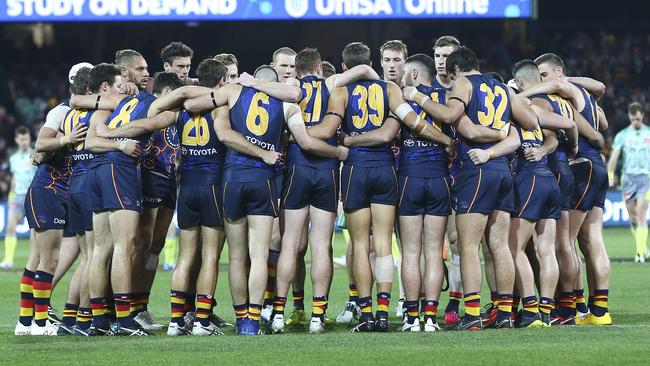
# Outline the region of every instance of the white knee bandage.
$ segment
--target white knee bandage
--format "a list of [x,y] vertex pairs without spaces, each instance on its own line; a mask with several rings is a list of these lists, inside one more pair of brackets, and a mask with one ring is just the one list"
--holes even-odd
[[393,278],[394,266],[393,261],[393,257],[389,255],[390,256],[377,257],[375,260],[375,267],[376,283],[388,283],[392,282]]

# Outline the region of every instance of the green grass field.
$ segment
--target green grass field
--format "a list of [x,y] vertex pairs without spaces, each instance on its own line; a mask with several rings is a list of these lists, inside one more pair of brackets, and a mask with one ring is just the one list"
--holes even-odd
[[[284,335],[253,337],[237,337],[231,328],[224,337],[167,337],[162,333],[154,337],[140,338],[14,337],[13,330],[18,314],[18,285],[21,271],[0,272],[0,364],[12,365],[59,364],[106,365],[129,363],[195,364],[208,362],[218,364],[393,364],[503,364],[550,365],[560,361],[564,364],[607,365],[649,364],[648,341],[650,334],[650,314],[647,310],[650,265],[635,265],[628,260],[633,256],[633,240],[627,229],[607,229],[605,233],[607,248],[613,260],[610,293],[610,309],[616,325],[608,327],[580,327],[501,331],[488,330],[481,332],[444,332],[433,334],[403,334],[395,332],[380,334],[348,334],[345,327],[333,326],[323,335],[308,335],[305,328],[288,329]],[[168,321],[170,272],[160,272],[157,277],[152,294],[150,309],[162,323]],[[336,268],[330,297],[329,316],[335,318],[347,298],[347,276],[344,268]],[[227,285],[227,274],[221,270],[216,296],[219,303],[215,312],[234,323],[234,315]],[[53,293],[52,304],[60,310],[65,302],[68,275]],[[27,242],[20,241],[16,267],[23,266],[27,256]],[[345,252],[342,238],[337,234],[334,250],[335,257]],[[448,298],[445,292],[439,301],[443,310]],[[391,315],[398,295],[394,285]],[[391,318],[393,328],[398,327],[399,319]],[[306,299],[310,296],[310,286],[307,280]]]

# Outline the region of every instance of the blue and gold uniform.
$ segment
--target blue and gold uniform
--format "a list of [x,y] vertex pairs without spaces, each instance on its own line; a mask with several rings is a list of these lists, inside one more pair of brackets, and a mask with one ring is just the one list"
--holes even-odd
[[[89,176],[88,188],[90,192],[91,206],[94,212],[101,212],[109,210],[125,210],[142,211],[141,178],[139,160],[126,155],[120,151],[111,151],[109,152],[96,154],[92,161]],[[146,118],[150,106],[156,98],[145,91],[141,91],[136,96],[124,98],[105,123],[110,130],[139,119]],[[150,141],[150,133],[132,139],[137,141],[144,151],[148,148]],[[128,140],[123,138],[117,138],[114,140]]]
[[215,227],[223,227],[223,207],[221,190],[226,149],[224,145],[219,141],[213,128],[213,119],[210,111],[202,114],[191,115],[183,109],[179,114],[176,126],[181,133],[180,140],[180,149],[182,158],[180,168],[180,185],[177,214],[179,227],[183,229],[200,226]]
[[[399,172],[399,216],[420,215],[448,216],[451,212],[451,185],[448,168],[448,156],[445,150],[445,146],[435,142],[413,136],[409,127],[402,123],[401,132],[402,145],[401,150],[401,160]],[[426,95],[436,102],[444,104],[446,99],[446,90],[423,85],[418,85],[417,90]],[[450,135],[450,126],[434,120],[421,109],[416,103],[410,102],[411,108],[433,127]]]
[[[224,203],[224,214],[226,218],[237,219],[249,215],[259,215],[274,216],[278,215],[277,201],[274,197],[274,167],[266,164],[260,159],[229,149],[226,154],[223,191]],[[283,102],[253,88],[243,87],[237,101],[230,111],[230,117],[232,129],[240,133],[251,143],[263,149],[271,151],[280,151],[283,132],[285,128],[285,122]]]
[[[72,173],[69,186],[68,215],[69,230],[73,233],[78,234],[93,230],[92,217],[92,209],[88,204],[87,179],[91,160],[95,155],[84,147],[86,142],[82,141],[70,147]],[[63,124],[63,131],[65,135],[70,135],[73,130],[79,125],[89,127],[91,117],[95,111],[93,110],[70,110],[66,115]]]
[[443,89],[447,92],[450,92],[452,88],[443,86],[437,79],[438,78],[434,75],[431,82],[431,87],[437,89]]
[[173,210],[176,206],[176,163],[177,151],[180,143],[176,124],[160,130],[154,131],[151,136],[150,144],[142,161],[142,192],[143,206],[149,208],[155,208],[161,205]]
[[[570,148],[564,143],[560,143],[554,152],[548,156],[548,164],[551,171],[555,176],[561,192],[562,211],[571,209],[571,203],[574,186],[574,179],[573,174],[569,166],[568,160]],[[572,107],[569,101],[559,96],[552,94],[537,94],[530,97],[531,100],[536,98],[545,100],[551,105],[553,112],[574,122],[574,115]]]
[[[321,157],[304,152],[297,143],[291,142],[287,149],[287,165],[282,196],[282,207],[288,209],[299,209],[309,205],[330,212],[336,213],[339,195],[339,163],[337,159]],[[329,91],[325,84],[325,80],[312,75],[301,78],[302,99],[300,105],[305,125],[309,127],[319,124],[325,115],[329,98]],[[326,142],[336,147],[336,136],[333,136]]]
[[[480,165],[474,165],[467,152],[474,148],[487,149],[497,143],[477,143],[461,137],[461,143],[457,146],[460,162],[460,170],[455,190],[457,198],[456,207],[457,214],[476,213],[488,214],[496,210],[513,212],[514,208],[513,185],[511,175],[506,157],[498,157]],[[508,90],[506,86],[490,77],[482,75],[470,75],[466,77],[472,83],[472,93],[466,109],[466,115],[475,124],[495,129],[500,129],[510,120],[511,114]]]
[[[25,212],[30,229],[63,229],[67,228],[66,224],[67,216],[67,201],[69,193],[69,183],[71,172],[71,157],[68,149],[60,149],[53,154],[49,159],[39,165],[34,176],[27,192],[24,204]],[[69,108],[69,101],[65,101],[55,108]]]
[[[398,186],[395,164],[395,160],[390,144],[386,143],[371,147],[353,147],[349,149],[348,157],[344,164],[341,177],[343,204],[344,210],[351,210],[370,207],[371,203],[390,205],[396,206],[398,202],[397,196]],[[379,80],[372,81],[361,81],[347,85],[348,100],[342,125],[342,131],[351,136],[367,133],[381,127],[389,115],[389,108],[386,82]]]
[[[570,163],[571,170],[573,173],[575,184],[575,188],[572,196],[571,209],[583,211],[590,211],[594,206],[603,208],[607,189],[609,184],[606,167],[598,147],[593,146],[588,140],[580,135],[577,159]],[[595,130],[599,131],[599,120],[596,101],[594,97],[580,85],[576,85],[580,90],[585,100],[585,106],[580,113]]]
[[513,176],[515,211],[511,217],[521,218],[536,222],[541,219],[559,219],[561,210],[560,190],[556,179],[548,166],[548,159],[545,155],[539,162],[530,162],[525,158],[524,151],[528,148],[540,148],[544,142],[542,130],[539,126],[533,131],[524,130],[519,125],[515,126],[522,144],[513,155],[511,166]]

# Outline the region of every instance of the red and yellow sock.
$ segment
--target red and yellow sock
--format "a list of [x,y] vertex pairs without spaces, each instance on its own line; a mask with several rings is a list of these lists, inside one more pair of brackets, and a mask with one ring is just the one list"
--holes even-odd
[[379,318],[386,319],[388,318],[388,314],[390,303],[390,293],[386,292],[378,292],[377,295],[377,308],[376,317]]
[[248,307],[248,313],[247,315],[251,320],[259,322],[261,313],[262,306],[259,304],[249,304]]
[[434,323],[436,322],[436,318],[438,306],[438,301],[434,300],[426,300],[424,308],[424,318],[426,322],[428,319],[432,319]]
[[471,316],[477,317],[480,316],[480,302],[481,298],[480,296],[480,292],[475,292],[471,293],[464,294],[464,300],[465,314]]
[[498,311],[503,315],[508,315],[512,313],[513,303],[513,295],[511,294],[500,294],[502,295],[498,295]]
[[19,321],[22,325],[27,326],[31,326],[32,321],[34,317],[34,304],[33,285],[35,273],[25,268],[20,282],[20,316]]
[[304,308],[304,290],[300,290],[302,291],[292,291],[292,296],[294,309],[299,310],[303,310]]
[[375,318],[373,318],[372,309],[372,300],[370,296],[367,297],[359,298],[358,305],[360,307],[361,311],[361,317],[362,321],[371,321]]
[[211,313],[212,303],[213,302],[212,295],[206,294],[198,294],[196,304],[196,319],[200,322],[202,326],[209,326],[209,317]]
[[275,295],[276,275],[277,271],[277,264],[279,259],[280,253],[279,251],[269,249],[268,257],[267,262],[267,282],[264,294],[264,301],[263,306],[265,307],[273,304],[274,299]]
[[551,316],[550,315],[554,307],[554,300],[549,298],[544,297],[540,297],[539,304],[539,311],[543,314]]
[[348,291],[349,295],[348,302],[352,302],[356,303],[358,300],[358,291],[355,283],[349,283],[349,286]]
[[247,304],[241,304],[239,305],[233,305],[233,307],[235,314],[237,320],[241,319],[246,318],[247,314]]
[[326,296],[314,296],[312,299],[312,318],[317,317],[315,318],[319,318],[323,323],[324,321],[325,314],[327,307],[328,301]]
[[523,310],[532,313],[539,313],[539,305],[536,296],[529,296],[531,297],[526,297],[522,299]]
[[418,301],[414,301],[406,300],[408,301],[404,301],[404,305],[403,305],[406,311],[407,319],[408,323],[414,323],[419,317]]
[[35,312],[34,316],[34,320],[37,325],[41,327],[45,326],[48,318],[48,309],[50,302],[53,275],[42,271],[37,271],[34,278],[33,285],[34,307]]
[[272,319],[275,314],[280,314],[284,316],[285,307],[286,307],[287,298],[283,297],[275,296],[273,303],[273,306]]
[[132,300],[130,294],[114,294],[116,320],[122,327],[130,328],[134,325],[131,317],[130,306]]
[[186,292],[171,290],[170,300],[171,308],[171,321],[181,326],[185,325],[184,324],[184,311],[186,299]]
[[90,327],[93,316],[92,317],[92,312],[90,308],[81,308],[81,306],[78,310],[76,319],[76,323],[79,328],[83,330],[88,330]]
[[445,312],[458,312],[459,308],[460,302],[463,296],[463,294],[459,292],[450,292],[449,294],[450,298],[447,306],[445,310]]
[[558,308],[558,316],[564,319],[571,318],[573,315],[573,309],[575,309],[573,306],[573,292],[560,292],[558,298],[557,302]]
[[587,307],[584,295],[584,289],[574,289],[575,297],[576,297],[575,301],[576,305],[576,311],[578,311],[582,313],[588,313],[589,311],[588,307]]
[[106,315],[106,301],[104,297],[97,298],[90,298],[90,307],[94,325],[100,327],[104,328],[108,325]]

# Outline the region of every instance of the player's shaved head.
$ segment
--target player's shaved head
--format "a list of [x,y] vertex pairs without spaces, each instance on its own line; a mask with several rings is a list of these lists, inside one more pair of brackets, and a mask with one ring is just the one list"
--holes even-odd
[[[88,90],[91,90],[90,85],[89,87],[90,81],[91,68],[83,67],[77,71],[70,89],[71,94],[78,95],[83,95],[87,94]],[[118,74],[119,76],[119,69]]]
[[355,67],[355,66],[364,64],[368,65],[372,64],[370,59],[371,53],[370,48],[366,45],[360,42],[354,42],[347,45],[342,52],[342,56],[343,62],[348,69]]
[[254,73],[254,77],[257,79],[274,82],[278,82],[278,75],[276,71],[269,65],[261,65],[256,69]]
[[272,58],[272,63],[276,63],[278,58],[280,55],[295,56],[296,52],[292,49],[288,47],[281,47],[274,52]]
[[516,82],[520,89],[524,90],[528,88],[541,82],[541,79],[539,69],[537,65],[533,60],[526,59],[516,63],[513,67],[512,72]]
[[469,72],[474,70],[479,72],[479,62],[477,57],[472,50],[465,46],[460,46],[454,51],[449,55],[446,61],[446,70],[449,75],[453,75],[457,72]]
[[116,52],[115,57],[115,64],[116,64],[121,67],[128,67],[134,58],[140,57],[143,58],[143,56],[137,51],[130,49],[123,49],[125,50],[120,50]]
[[417,68],[418,74],[422,74],[423,79],[431,79],[435,68],[435,64],[432,58],[425,54],[420,53],[409,57],[406,61],[407,68],[411,71],[411,68]]
[[222,63],[216,60],[210,58],[202,61],[198,66],[196,72],[199,81],[199,85],[205,87],[214,88],[225,82],[225,77],[227,76],[228,70],[226,66]]
[[153,89],[153,94],[162,94],[165,89],[167,88],[171,90],[174,90],[185,85],[185,83],[176,73],[172,72],[160,72],[155,74],[154,78]]
[[119,67],[117,65],[105,63],[97,64],[90,72],[89,77],[89,89],[94,93],[98,93],[101,87],[104,82],[109,86],[111,86],[115,83],[116,77],[121,75]]
[[297,74],[300,76],[303,76],[314,73],[317,68],[321,63],[321,58],[320,54],[316,48],[305,48],[299,52],[296,56],[295,61]]

